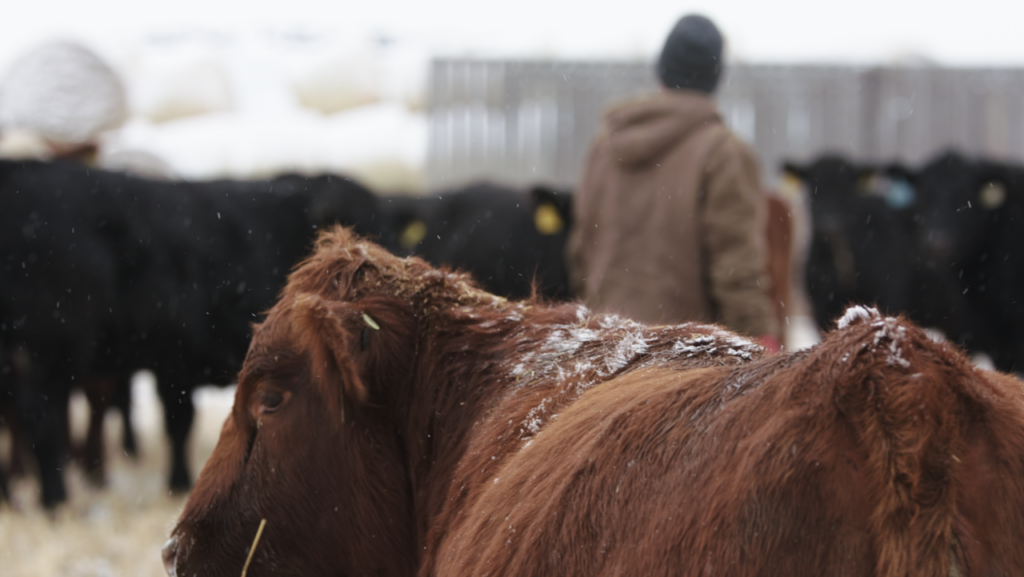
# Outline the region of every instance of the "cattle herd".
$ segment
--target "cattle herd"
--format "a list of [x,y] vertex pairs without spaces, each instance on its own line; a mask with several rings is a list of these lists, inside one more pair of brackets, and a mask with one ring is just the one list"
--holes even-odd
[[[162,182],[61,163],[0,161],[0,419],[16,443],[8,469],[35,468],[46,508],[67,498],[61,468],[74,455],[98,484],[103,482],[102,416],[114,406],[125,416],[125,450],[131,452],[129,378],[141,368],[154,372],[171,445],[170,488],[183,492],[193,487],[184,447],[195,414],[190,393],[197,385],[239,383],[235,406],[163,555],[169,574],[233,575],[252,562],[251,574],[342,575],[553,574],[1012,574],[1024,567],[1015,537],[1021,535],[1024,462],[1024,400],[1018,379],[973,368],[961,350],[987,353],[1004,373],[1020,370],[1024,353],[1020,224],[1024,217],[1024,169],[949,153],[915,170],[902,166],[863,166],[832,155],[785,171],[803,186],[812,218],[805,284],[819,327],[831,331],[815,349],[769,356],[748,340],[713,326],[646,327],[572,303],[562,254],[571,222],[571,192],[540,186],[527,191],[483,183],[421,197],[381,196],[345,177],[287,175],[264,181]],[[68,442],[68,398],[74,388],[84,391],[92,409],[88,438],[80,449]],[[940,329],[953,343],[933,342],[915,324]],[[0,463],[0,492],[7,493],[5,466]]]
[[915,171],[900,165],[862,166],[836,156],[824,156],[805,166],[787,164],[787,172],[804,183],[811,210],[811,243],[806,265],[806,285],[818,324],[824,329],[850,302],[873,303],[889,313],[902,313],[923,326],[935,328],[969,351],[988,354],[998,369],[1009,372],[1024,372],[1024,191],[1024,166],[971,158],[951,151],[939,155]]
[[[0,417],[16,434],[15,457],[29,447],[41,480],[43,504],[50,508],[66,498],[61,470],[69,452],[67,414],[68,395],[75,386],[85,391],[93,411],[87,440],[79,455],[94,480],[103,482],[102,418],[108,406],[120,406],[128,425],[130,377],[141,368],[155,373],[172,449],[170,488],[187,491],[193,481],[183,451],[194,413],[190,392],[198,385],[233,383],[248,347],[252,324],[273,304],[292,266],[309,250],[318,230],[331,223],[349,224],[401,254],[413,251],[459,263],[476,272],[489,290],[513,296],[528,296],[535,273],[541,293],[561,297],[567,282],[560,261],[569,219],[567,193],[538,186],[528,193],[485,184],[424,198],[383,198],[347,178],[328,176],[310,178],[288,175],[267,181],[186,183],[150,180],[68,164],[0,161],[3,265],[0,269],[0,362]],[[124,449],[131,453],[135,444],[128,426]],[[0,468],[0,488],[6,484]]]

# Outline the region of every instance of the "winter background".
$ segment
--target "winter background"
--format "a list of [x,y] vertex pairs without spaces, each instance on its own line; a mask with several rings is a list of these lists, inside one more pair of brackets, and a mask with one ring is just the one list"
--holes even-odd
[[284,3],[207,0],[156,2],[42,0],[17,3],[9,0],[0,23],[0,71],[41,41],[63,39],[80,41],[100,54],[120,75],[128,89],[131,117],[121,129],[106,134],[102,143],[108,150],[139,149],[155,153],[184,178],[265,176],[285,170],[349,172],[383,191],[421,188],[428,136],[423,110],[428,61],[435,56],[512,57],[652,61],[672,24],[684,12],[699,11],[716,20],[727,36],[729,61],[759,63],[1012,65],[1024,62],[1024,37],[1017,32],[1024,15],[1024,4],[986,0],[969,4],[873,0],[846,4],[793,0],[770,2],[728,0],[678,3],[659,0],[642,0],[626,4],[533,0],[501,4],[462,0],[350,2],[295,0]]
[[[163,2],[112,0],[5,0],[0,6],[0,80],[14,60],[45,41],[75,40],[97,52],[121,77],[129,94],[129,120],[101,137],[104,149],[145,150],[165,161],[178,176],[189,179],[262,177],[285,171],[348,173],[381,191],[422,192],[428,137],[424,111],[428,64],[433,57],[452,56],[653,61],[675,19],[687,12],[700,12],[714,19],[726,35],[729,62],[989,66],[1024,66],[1024,3],[980,0],[968,4],[881,0],[839,3],[810,0],[725,0],[690,2],[636,0],[627,3],[524,0],[502,4],[461,0],[349,2],[180,0]],[[69,576],[162,575],[159,550],[184,500],[165,493],[165,441],[151,377],[141,374],[135,381],[135,417],[143,454],[138,462],[125,459],[118,449],[120,423],[113,415],[108,418],[109,481],[106,490],[89,489],[76,469],[69,471],[72,501],[52,518],[38,509],[34,480],[16,482],[14,506],[0,506],[0,576]],[[232,400],[230,388],[197,390],[198,415],[190,447],[195,471],[209,455]],[[73,428],[81,435],[87,412],[83,398],[73,399]],[[0,459],[6,459],[7,437],[1,437]]]

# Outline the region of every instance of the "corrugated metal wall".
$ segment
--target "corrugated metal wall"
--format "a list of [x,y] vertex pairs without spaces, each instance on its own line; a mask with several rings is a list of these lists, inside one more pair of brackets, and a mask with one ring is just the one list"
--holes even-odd
[[[881,68],[735,65],[729,68],[716,97],[725,122],[757,148],[766,182],[773,182],[783,159],[808,160],[824,152],[840,152],[857,159],[874,162],[900,161],[915,166],[948,146],[1001,159],[1024,160],[1024,69]],[[618,62],[505,61],[443,59],[432,62],[430,74],[427,182],[432,189],[484,178],[515,184],[542,182],[572,186],[578,178],[589,142],[598,128],[603,110],[616,101],[655,90],[657,86],[650,63]]]

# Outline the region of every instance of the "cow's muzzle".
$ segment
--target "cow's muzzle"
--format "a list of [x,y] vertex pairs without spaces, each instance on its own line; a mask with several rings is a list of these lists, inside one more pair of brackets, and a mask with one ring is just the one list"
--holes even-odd
[[172,536],[167,540],[162,549],[162,557],[165,570],[170,577],[177,577],[176,570],[176,564],[178,540],[176,536]]

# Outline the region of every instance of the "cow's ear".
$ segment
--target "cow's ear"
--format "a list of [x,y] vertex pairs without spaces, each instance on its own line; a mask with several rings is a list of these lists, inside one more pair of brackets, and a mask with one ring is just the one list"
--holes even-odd
[[807,179],[808,173],[807,168],[790,161],[784,162],[782,167],[783,173],[799,180],[803,181]]
[[378,395],[377,400],[385,399],[409,377],[415,356],[418,331],[417,317],[411,305],[400,298],[383,295],[370,295],[355,302],[329,301],[315,295],[306,294],[297,296],[293,305],[293,329],[299,347],[310,356],[312,376],[332,411],[344,420],[345,398],[357,404],[366,403],[371,396]]
[[347,309],[345,316],[347,326],[351,327],[350,334],[359,336],[358,342],[352,343],[356,348],[353,357],[357,359],[357,366],[362,379],[371,394],[379,393],[384,398],[391,395],[407,381],[411,373],[412,364],[416,356],[419,327],[417,314],[409,303],[396,297],[384,295],[368,295],[355,302],[343,304]]
[[347,321],[350,312],[344,303],[327,301],[316,295],[304,294],[296,297],[293,303],[293,333],[298,345],[310,358],[311,377],[323,394],[330,410],[344,420],[344,406],[346,397],[359,404],[366,403],[369,393],[358,368],[358,362],[353,353],[354,347],[358,347],[359,333],[354,334]]
[[780,196],[790,202],[798,202],[805,190],[805,182],[804,171],[797,172],[798,170],[795,166],[787,162],[784,166],[784,170],[779,179],[777,186],[777,191]]

